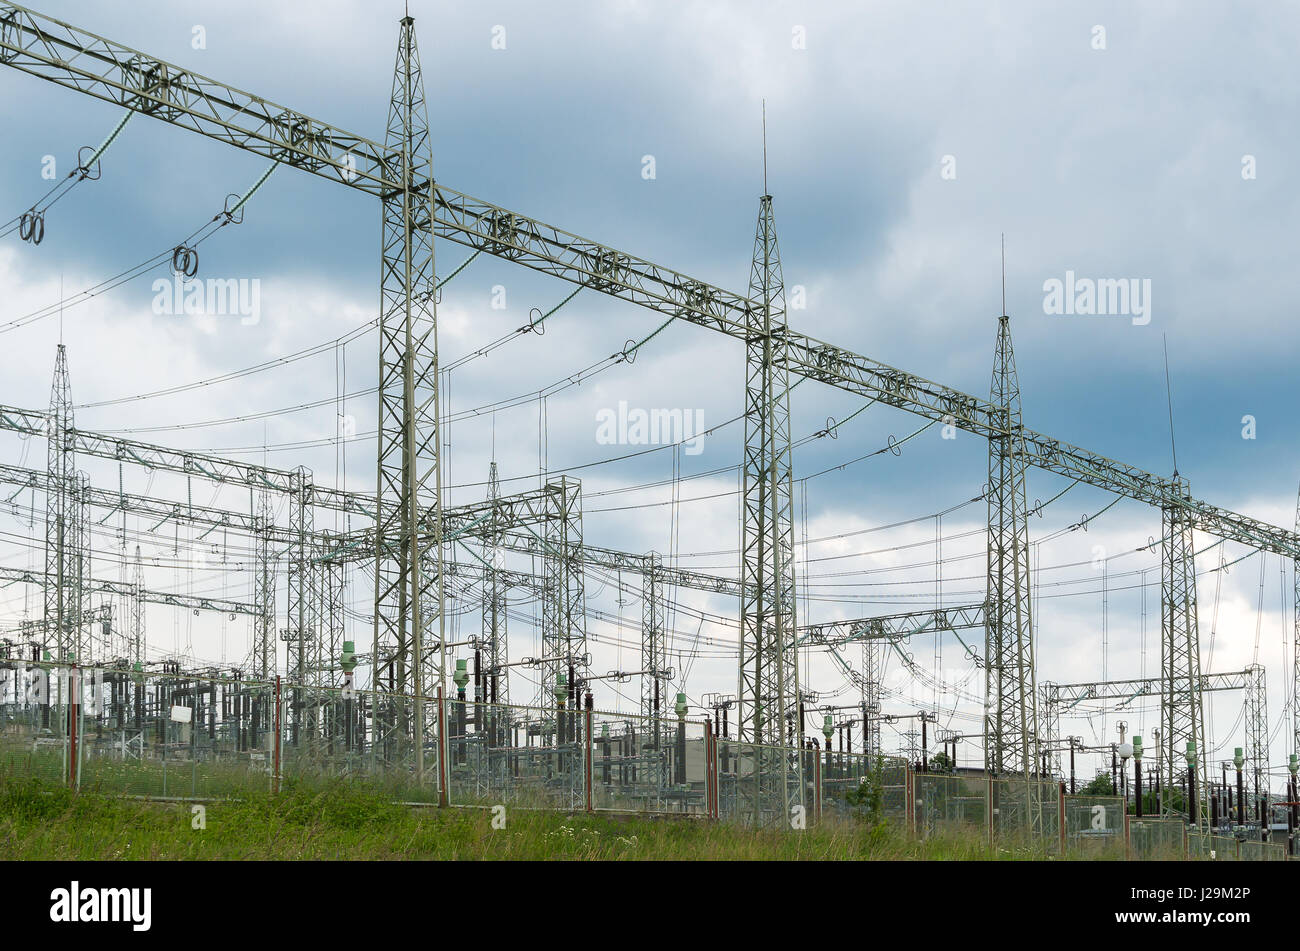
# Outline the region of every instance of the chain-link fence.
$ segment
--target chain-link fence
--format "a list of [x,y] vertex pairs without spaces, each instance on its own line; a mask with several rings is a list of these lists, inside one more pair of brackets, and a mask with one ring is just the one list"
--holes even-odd
[[1121,859],[1126,857],[1124,801],[1120,797],[1108,796],[1067,795],[1063,797],[1064,827],[1064,844],[1069,853],[1090,858]]
[[976,772],[914,772],[902,760],[850,752],[753,744],[715,734],[713,723],[682,718],[659,719],[584,709],[496,704],[318,687],[183,672],[7,662],[0,669],[0,776],[22,776],[114,795],[187,799],[226,798],[341,782],[401,802],[689,816],[749,824],[800,827],[823,819],[889,825],[921,838],[975,833],[996,847],[1062,851],[1069,857],[1270,861],[1286,859],[1286,844],[1189,831],[1180,817],[1127,817],[1121,797],[1065,795],[1063,786],[1035,777],[992,777]]
[[1156,817],[1146,818],[1130,817],[1128,825],[1129,858],[1136,860],[1174,860],[1184,858],[1189,849],[1186,840],[1186,825],[1181,819]]
[[918,834],[924,837],[941,831],[964,830],[976,830],[981,834],[986,833],[988,817],[988,784],[983,776],[962,776],[932,773],[916,774],[914,781],[915,826]]
[[1244,839],[1239,841],[1238,861],[1284,861],[1286,857],[1286,851],[1284,845],[1254,840],[1248,840]]

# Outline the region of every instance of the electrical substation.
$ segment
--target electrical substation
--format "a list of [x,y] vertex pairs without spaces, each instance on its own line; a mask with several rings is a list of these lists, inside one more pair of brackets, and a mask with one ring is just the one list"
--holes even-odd
[[[270,164],[203,226],[164,254],[89,291],[99,295],[156,267],[170,268],[182,290],[200,274],[200,244],[226,239],[284,175],[311,175],[380,203],[380,312],[346,341],[375,366],[373,450],[345,481],[296,463],[179,448],[78,425],[77,376],[95,365],[74,340],[21,358],[54,368],[47,406],[0,405],[1,511],[0,769],[120,794],[205,799],[276,787],[287,777],[346,777],[408,802],[459,808],[511,802],[536,808],[659,814],[782,828],[852,818],[875,789],[883,816],[920,836],[949,825],[1109,856],[1277,859],[1294,851],[1300,712],[1292,701],[1279,731],[1268,717],[1267,678],[1300,692],[1300,649],[1288,669],[1203,670],[1196,556],[1214,545],[1280,563],[1300,630],[1300,528],[1283,528],[1201,500],[1184,476],[1155,474],[1025,427],[1009,315],[988,317],[992,383],[977,396],[806,335],[787,299],[773,195],[758,196],[748,285],[729,290],[452,188],[438,180],[414,18],[401,19],[384,138],[371,139],[14,4],[0,2],[0,80],[12,87],[33,77],[101,102],[105,137],[33,204],[0,227],[0,238],[36,249],[50,230],[75,221],[78,192],[95,188],[114,146],[142,123],[164,123]],[[451,412],[446,395],[452,370],[535,344],[578,293],[649,312],[652,321],[596,367],[553,367],[557,387],[606,373],[630,375],[666,328],[679,325],[743,360],[743,453],[732,465],[737,524],[701,567],[677,551],[621,551],[590,528],[614,490],[580,466],[519,473],[491,466],[453,487],[448,431],[542,400],[500,378],[501,403]],[[987,470],[969,473],[979,495],[910,520],[940,538],[949,512],[978,513],[978,594],[916,597],[906,610],[875,612],[809,584],[808,480],[795,469],[796,448],[825,436],[852,443],[845,417],[807,434],[792,423],[792,401],[815,400],[820,389],[926,430],[952,429],[987,446]],[[1059,495],[1078,485],[1145,508],[1163,529],[1143,548],[1159,578],[1159,666],[1150,677],[1090,680],[1039,664],[1034,520],[1058,495],[1035,500],[1025,483],[1043,476]],[[492,258],[549,279],[556,301],[510,332],[452,361],[439,353],[438,311],[476,265]],[[1087,739],[1066,728],[1083,713],[1119,715],[1146,703],[1158,728]],[[221,651],[175,650],[164,633],[195,618],[220,631]],[[898,678],[974,708],[963,716],[909,699]],[[1208,698],[1242,712],[1232,736],[1216,735],[1204,712]],[[332,341],[227,375],[261,374],[334,349]],[[845,458],[896,458],[907,438],[850,447]],[[698,658],[735,672],[726,690],[700,677]],[[1112,778],[1100,792],[1080,764],[1086,759]],[[1270,779],[1270,763],[1284,746],[1290,776]],[[941,638],[965,672],[938,666]],[[678,473],[668,487],[676,501],[690,478]],[[63,302],[14,323],[53,316]]]

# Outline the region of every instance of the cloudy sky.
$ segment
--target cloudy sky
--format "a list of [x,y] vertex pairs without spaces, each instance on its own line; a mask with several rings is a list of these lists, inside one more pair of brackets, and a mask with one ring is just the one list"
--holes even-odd
[[[1285,5],[952,3],[414,3],[439,182],[738,292],[745,290],[763,173],[760,103],[767,101],[767,184],[774,200],[786,281],[806,294],[789,322],[800,331],[974,394],[987,395],[1001,291],[1000,237],[1027,426],[1160,474],[1172,471],[1162,343],[1167,339],[1178,467],[1199,498],[1289,527],[1300,469],[1293,416],[1292,260],[1285,224],[1297,210],[1294,58],[1300,15]],[[88,299],[73,297],[177,245],[263,174],[265,160],[138,116],[105,156],[101,180],[82,183],[49,211],[41,245],[0,238],[0,403],[44,407],[57,340],[67,343],[79,427],[313,471],[318,482],[373,489],[376,335],[359,331],[378,313],[379,217],[373,199],[291,169],[279,168],[247,206],[245,220],[202,243],[198,277],[258,281],[257,317],[159,314],[153,282],[171,277],[165,263]],[[744,351],[734,339],[673,324],[624,364],[538,397],[659,326],[656,315],[584,290],[549,320],[545,337],[528,336],[455,368],[445,386],[451,502],[479,499],[494,456],[507,492],[536,486],[539,466],[582,478],[585,539],[720,574],[736,574],[738,425],[709,434],[697,455],[670,448],[609,462],[639,447],[601,442],[596,415],[619,406],[688,410],[711,429],[742,412]],[[893,453],[868,455],[924,425],[905,413],[876,406],[795,451],[805,619],[817,621],[983,599],[985,446],[927,429]],[[401,4],[43,0],[40,11],[366,136],[382,139]],[[1033,519],[1040,682],[1155,676],[1160,664],[1159,559],[1160,514],[1125,500],[1071,531],[1113,500],[1077,486]],[[1291,566],[1198,535],[1203,669],[1230,672],[1257,660],[1268,668],[1272,767],[1290,751]],[[49,156],[61,177],[117,123],[122,111],[13,70],[0,71],[0,220],[18,214],[49,189]],[[444,366],[562,302],[570,286],[482,256],[447,285],[438,314]],[[733,602],[677,591],[671,619],[676,683],[696,705],[709,692],[735,692]],[[941,728],[974,733],[982,677],[956,639],[923,637],[907,648],[929,683],[889,671],[887,711],[939,710]],[[220,551],[185,527],[130,521],[155,587],[249,597],[240,540]],[[587,577],[594,669],[638,669],[637,578]],[[150,655],[235,664],[248,649],[247,624],[149,609]],[[1044,286],[1068,276],[1138,282],[1145,310],[1117,316],[1048,313]],[[28,492],[2,513],[0,564],[39,565],[42,524]],[[796,439],[862,408],[850,395],[808,382],[792,395]],[[1088,743],[1114,741],[1117,718],[1146,735],[1159,723],[1155,704],[1062,721]],[[1244,741],[1238,694],[1218,694],[1209,713],[1216,761]],[[803,675],[825,704],[856,704],[858,691],[822,655],[811,655]],[[122,554],[113,519],[96,528],[96,573],[116,578]],[[41,612],[37,590],[0,590],[5,628]],[[516,604],[511,656],[538,652],[530,603]],[[185,483],[127,469],[126,490],[185,497]],[[7,437],[4,462],[41,468],[45,445]],[[319,355],[205,386],[190,386],[315,346]],[[368,645],[367,590],[356,585],[348,630]],[[602,708],[632,707],[636,680],[596,690]],[[1048,500],[1067,486],[1058,477],[1030,473],[1029,500]],[[203,485],[194,500],[245,508],[248,499]],[[118,467],[82,460],[97,485],[116,490]],[[448,275],[469,252],[440,242],[437,271]],[[242,566],[240,571],[195,570],[181,551]],[[481,623],[468,606],[453,623],[463,635]],[[515,701],[532,699],[526,670],[511,685]],[[357,435],[338,445],[340,408]]]

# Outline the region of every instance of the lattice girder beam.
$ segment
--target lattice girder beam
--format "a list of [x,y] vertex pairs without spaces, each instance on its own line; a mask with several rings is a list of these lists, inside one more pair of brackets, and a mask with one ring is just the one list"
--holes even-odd
[[[281,494],[291,494],[294,489],[294,471],[241,462],[211,454],[172,449],[156,445],[73,428],[70,434],[72,452],[76,454],[136,465],[149,469],[199,477],[215,483],[238,485],[255,489],[269,488]],[[316,507],[373,518],[374,496],[317,485],[314,495]],[[49,413],[0,404],[0,429],[27,435],[45,435]]]
[[[173,606],[191,610],[207,610],[226,614],[253,615],[258,611],[254,605],[225,599],[148,589],[135,582],[128,582],[99,578],[88,578],[82,583],[86,595],[99,594],[120,596],[130,599],[138,597],[142,602]],[[43,572],[4,566],[0,566],[0,586],[17,583],[45,586],[49,577]]]
[[813,644],[838,645],[856,641],[901,639],[927,632],[983,628],[986,622],[986,609],[984,604],[973,604],[936,609],[801,625],[798,629],[800,643],[806,641]]
[[[1162,697],[1165,687],[1164,678],[1138,678],[1132,679],[1061,684],[1046,682],[1042,685],[1041,694],[1044,704],[1055,706],[1091,701],[1126,701],[1145,696]],[[1202,674],[1198,683],[1199,692],[1242,690],[1247,688],[1251,674],[1249,670]]]

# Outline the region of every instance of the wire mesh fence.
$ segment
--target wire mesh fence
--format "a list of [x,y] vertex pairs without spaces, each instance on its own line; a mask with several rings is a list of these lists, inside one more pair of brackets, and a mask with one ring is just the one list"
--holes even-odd
[[313,786],[341,782],[400,802],[682,816],[756,825],[797,827],[823,819],[890,826],[918,837],[976,835],[991,845],[1063,852],[1070,857],[1274,861],[1287,858],[1286,844],[1190,830],[1181,818],[1127,816],[1121,797],[1066,795],[1062,785],[1035,777],[991,777],[974,771],[918,772],[896,758],[841,751],[753,744],[717,734],[709,721],[529,705],[493,704],[251,680],[237,674],[201,676],[172,669],[150,670],[7,662],[0,670],[0,776],[28,777],[112,795],[186,799],[238,798],[299,784]]
[[1063,797],[1064,839],[1067,851],[1092,858],[1123,859],[1126,855],[1124,802],[1120,797],[1108,796],[1068,795]]
[[922,773],[916,775],[914,782],[917,833],[924,837],[941,831],[974,830],[982,833],[987,829],[988,815],[988,782],[982,777]]
[[1130,817],[1128,826],[1129,858],[1136,860],[1174,860],[1184,858],[1188,850],[1186,839],[1186,825],[1182,820],[1173,818],[1140,818]]
[[1274,843],[1247,839],[1239,840],[1238,861],[1282,861],[1286,859],[1286,851],[1284,846]]

